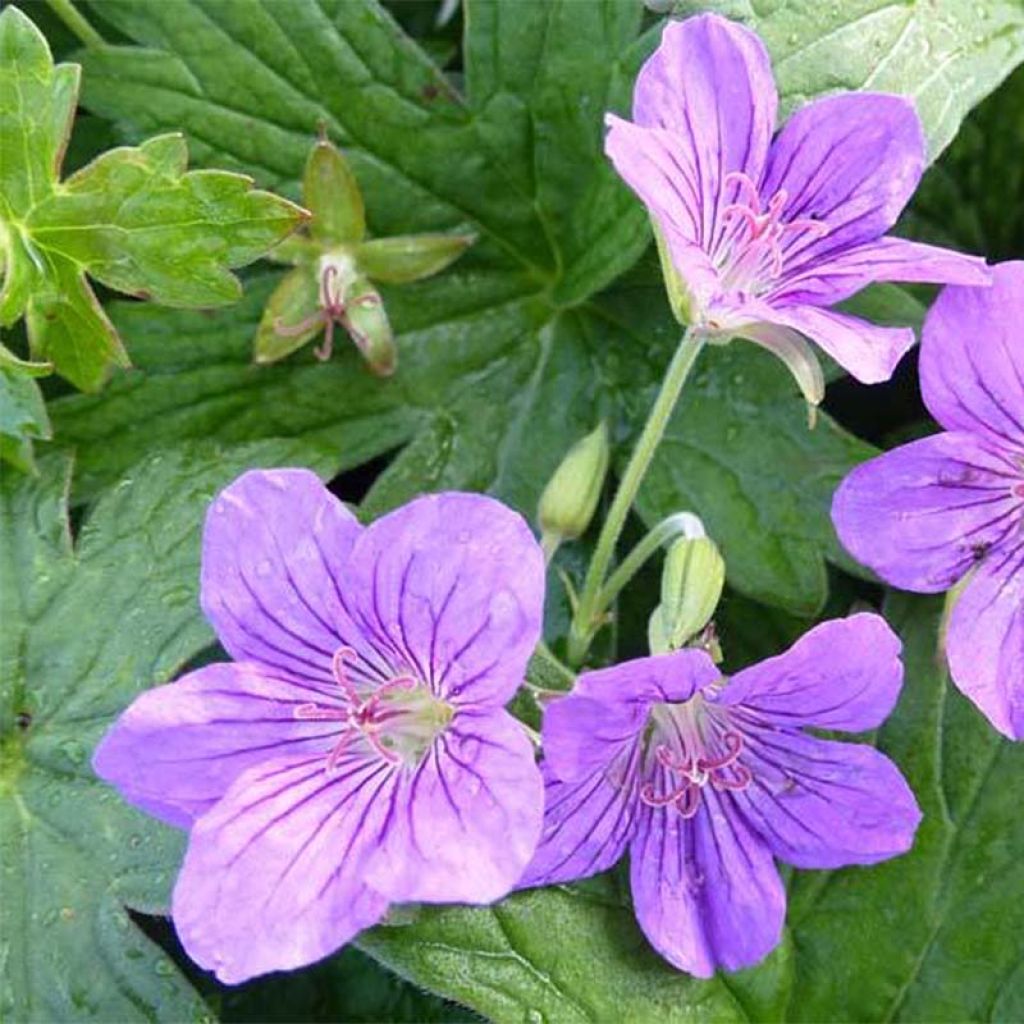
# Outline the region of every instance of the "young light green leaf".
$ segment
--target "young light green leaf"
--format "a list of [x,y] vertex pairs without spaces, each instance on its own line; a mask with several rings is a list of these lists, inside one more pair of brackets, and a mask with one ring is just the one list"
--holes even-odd
[[84,391],[101,386],[110,364],[128,365],[128,357],[86,280],[87,274],[114,289],[172,305],[199,306],[229,303],[241,294],[240,284],[228,270],[253,261],[291,231],[302,219],[302,210],[283,199],[251,189],[251,179],[215,170],[186,173],[187,151],[181,135],[162,136],[139,147],[110,150],[61,184],[58,177],[77,101],[79,66],[53,64],[45,39],[23,12],[8,6],[0,15],[0,207],[0,240],[4,277],[0,301],[0,325],[9,326],[24,315],[33,357],[51,362],[57,371]]
[[[209,1020],[210,1014],[168,958],[129,920],[125,907],[161,913],[183,848],[183,835],[136,812],[93,775],[89,762],[92,748],[112,719],[141,689],[167,680],[213,639],[196,605],[201,522],[211,496],[249,466],[308,462],[313,449],[290,442],[271,441],[227,450],[207,443],[152,456],[99,500],[73,544],[67,518],[70,460],[53,456],[41,461],[39,478],[7,473],[0,483],[0,599],[4,614],[0,659],[0,857],[4,872],[0,919],[0,1016],[5,1020],[74,1020],[78,1021]],[[321,452],[312,465],[323,470],[328,464]]]

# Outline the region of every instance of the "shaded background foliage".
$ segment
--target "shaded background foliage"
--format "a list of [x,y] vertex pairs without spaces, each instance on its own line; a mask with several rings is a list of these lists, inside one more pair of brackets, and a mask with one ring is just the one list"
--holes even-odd
[[[376,234],[473,227],[483,239],[461,263],[438,279],[384,292],[401,350],[397,377],[377,382],[348,350],[324,365],[301,352],[277,367],[252,366],[251,337],[278,274],[263,266],[245,274],[245,298],[225,310],[184,313],[101,294],[134,363],[94,396],[45,382],[55,438],[35,480],[4,472],[0,571],[5,619],[0,826],[4,873],[0,1013],[5,1019],[448,1020],[892,1020],[1014,1020],[1023,1017],[1024,835],[1012,784],[1024,768],[1022,749],[998,738],[950,685],[936,655],[937,601],[886,594],[839,550],[826,512],[836,482],[877,448],[932,429],[918,396],[913,355],[890,384],[867,389],[833,372],[820,423],[809,432],[803,404],[783,370],[749,345],[706,353],[638,504],[647,522],[684,507],[700,512],[727,557],[730,585],[717,618],[730,669],[778,651],[816,620],[866,602],[883,607],[906,642],[907,686],[896,713],[873,740],[902,766],[927,816],[912,854],[876,868],[794,874],[786,942],[759,968],[701,983],[671,970],[645,947],[618,872],[575,886],[521,894],[492,909],[412,908],[320,966],[227,989],[191,967],[162,916],[183,839],[126,807],[90,776],[88,754],[105,725],[138,691],[218,653],[196,606],[198,530],[208,498],[246,465],[309,464],[369,518],[424,489],[487,489],[529,514],[562,452],[602,416],[612,423],[618,457],[625,457],[676,339],[641,210],[600,156],[602,112],[627,109],[633,73],[655,43],[659,20],[633,2],[472,1],[439,29],[436,4],[315,0],[104,0],[84,8],[111,46],[83,50],[41,3],[21,5],[44,30],[57,57],[84,64],[84,100],[67,159],[70,171],[111,145],[184,129],[196,165],[233,168],[294,199],[304,157],[320,120],[353,159]],[[1024,254],[1024,69],[1024,10],[1018,0],[815,3],[686,0],[679,11],[715,8],[757,27],[772,51],[786,108],[833,88],[891,89],[917,96],[935,162],[899,228],[904,234],[1005,259]],[[656,567],[629,586],[602,654],[637,654],[656,589]],[[874,319],[919,323],[931,293],[886,286],[855,299]],[[558,644],[566,626],[564,596],[552,576],[547,634]],[[558,556],[569,575],[580,576],[587,541]]]

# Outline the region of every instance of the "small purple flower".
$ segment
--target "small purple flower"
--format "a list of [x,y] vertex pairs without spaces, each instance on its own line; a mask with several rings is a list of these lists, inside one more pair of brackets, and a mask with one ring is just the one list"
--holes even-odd
[[709,657],[695,648],[644,658],[580,676],[572,693],[548,707],[543,726],[546,808],[543,838],[521,885],[539,885],[574,880],[608,869],[629,847],[632,891],[638,921],[653,946],[672,964],[699,977],[710,977],[718,967],[734,970],[756,963],[779,943],[785,914],[785,891],[772,858],[776,856],[799,867],[824,868],[873,863],[907,851],[921,816],[913,795],[893,762],[870,746],[831,742],[803,732],[805,726],[858,732],[878,726],[895,704],[902,681],[899,640],[878,615],[861,614],[817,626],[785,653],[739,672],[727,685]]
[[884,328],[827,308],[875,281],[947,282],[982,285],[990,281],[983,260],[885,235],[913,193],[923,172],[925,148],[921,125],[911,102],[896,95],[870,93],[839,93],[810,103],[793,114],[774,141],[777,95],[768,54],[755,34],[718,16],[704,15],[666,25],[659,47],[643,67],[636,81],[632,123],[609,114],[606,151],[620,174],[646,204],[689,299],[691,319],[718,334],[744,336],[776,352],[795,368],[813,359],[802,336],[810,337],[861,382],[887,380],[915,337],[909,328]]
[[832,517],[841,541],[852,554],[889,583],[908,590],[931,593],[966,584],[953,605],[946,637],[946,650],[954,682],[1002,733],[1014,739],[1024,738],[1024,261],[995,266],[991,289],[946,288],[925,320],[920,359],[921,389],[927,408],[946,431],[900,447],[859,466],[843,481],[833,500]]
[[173,895],[173,919],[189,956],[231,984],[268,971],[298,967],[324,957],[382,918],[392,902],[492,902],[515,886],[537,845],[544,793],[531,742],[503,707],[521,683],[528,659],[540,635],[545,573],[542,553],[523,519],[496,501],[475,494],[444,494],[418,499],[365,528],[306,470],[246,473],[219,495],[209,511],[203,540],[202,607],[234,662],[208,666],[140,696],[112,727],[96,751],[93,767],[129,801],[168,823],[191,829],[187,855]]

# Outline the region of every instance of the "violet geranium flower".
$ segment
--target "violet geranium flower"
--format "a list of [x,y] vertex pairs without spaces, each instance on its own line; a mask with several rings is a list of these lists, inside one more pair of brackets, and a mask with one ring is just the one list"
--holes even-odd
[[991,289],[946,288],[930,310],[924,325],[920,361],[921,389],[926,406],[946,432],[904,445],[859,466],[847,476],[835,494],[831,516],[844,547],[889,583],[914,592],[941,592],[964,583],[949,617],[945,646],[953,680],[1003,735],[1024,739],[1024,261],[995,266]]
[[628,847],[635,913],[650,942],[670,963],[698,977],[710,977],[718,967],[734,970],[756,963],[780,941],[785,912],[785,891],[772,857],[803,867],[824,868],[873,863],[907,851],[921,816],[913,795],[893,762],[870,746],[824,740],[802,731],[805,726],[861,732],[876,726],[891,712],[902,683],[899,641],[879,615],[861,614],[817,626],[785,653],[741,671],[727,683],[705,652],[691,649],[640,659],[579,676],[572,693],[547,707],[543,725],[546,806],[543,838],[521,885],[540,885],[579,879],[610,868]]
[[609,114],[606,150],[616,169],[649,208],[664,252],[686,297],[687,319],[724,340],[741,335],[772,350],[789,364],[810,401],[821,400],[821,372],[804,338],[809,337],[861,382],[887,380],[915,337],[910,329],[878,326],[828,308],[874,281],[987,283],[989,279],[983,260],[886,235],[916,188],[924,167],[925,142],[913,104],[900,96],[865,92],[832,95],[807,104],[790,118],[773,143],[778,98],[768,55],[755,34],[719,16],[703,15],[666,25],[660,45],[640,71],[634,90],[633,123]]
[[413,901],[487,903],[514,887],[534,851],[542,822],[543,788],[530,740],[503,707],[521,683],[528,659],[540,635],[545,573],[542,553],[523,519],[492,498],[454,493],[420,498],[364,528],[310,473],[301,469],[246,473],[219,495],[209,511],[203,541],[201,598],[204,612],[235,662],[211,665],[141,695],[111,728],[96,751],[93,767],[129,801],[168,823],[191,829],[185,861],[172,898],[173,921],[190,957],[231,984],[267,971],[298,967],[325,956],[383,917],[390,903]]

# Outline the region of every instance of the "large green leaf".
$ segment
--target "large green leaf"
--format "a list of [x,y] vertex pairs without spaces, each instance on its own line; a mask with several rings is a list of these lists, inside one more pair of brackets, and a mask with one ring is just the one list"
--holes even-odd
[[166,680],[213,638],[196,604],[200,524],[211,495],[247,466],[310,460],[315,450],[285,440],[224,449],[210,444],[152,457],[101,498],[72,542],[66,508],[71,462],[55,456],[43,461],[38,479],[7,473],[0,487],[0,594],[4,618],[0,663],[0,851],[3,873],[0,930],[0,1018],[13,1021],[66,1020],[199,1020],[208,1011],[171,962],[129,919],[124,906],[155,912],[163,909],[183,848],[183,835],[130,808],[90,771],[90,751],[111,720],[141,689]]
[[942,599],[901,596],[887,603],[887,615],[904,639],[907,676],[898,708],[878,733],[878,745],[898,762],[916,795],[924,815],[912,853],[876,867],[831,873],[798,873],[791,889],[790,924],[797,953],[797,974],[787,1016],[798,1021],[1007,1021],[1019,1019],[1024,1000],[1021,937],[1024,932],[1024,903],[1017,896],[1024,888],[1024,818],[1020,815],[1018,781],[1024,773],[1024,747],[1001,738],[950,682],[936,649]]
[[51,362],[56,370],[81,389],[93,390],[101,386],[110,363],[128,363],[120,341],[92,292],[86,274],[115,289],[173,305],[196,306],[222,304],[238,297],[240,285],[227,268],[247,264],[269,249],[299,222],[302,211],[281,198],[251,189],[251,179],[232,173],[208,171],[186,173],[187,153],[184,139],[175,133],[150,140],[137,148],[119,148],[106,153],[61,183],[59,176],[76,106],[81,68],[74,64],[54,65],[45,38],[18,8],[8,7],[0,16],[0,218],[0,267],[4,276],[0,300],[0,325],[9,326],[24,315],[33,357]]
[[825,90],[865,90],[905,94],[914,99],[923,122],[932,159],[951,142],[967,112],[997,86],[1024,57],[1024,8],[1018,0],[844,0],[840,2],[777,0],[678,0],[674,8],[681,13],[712,9],[743,20],[763,37],[774,59],[785,113]]

